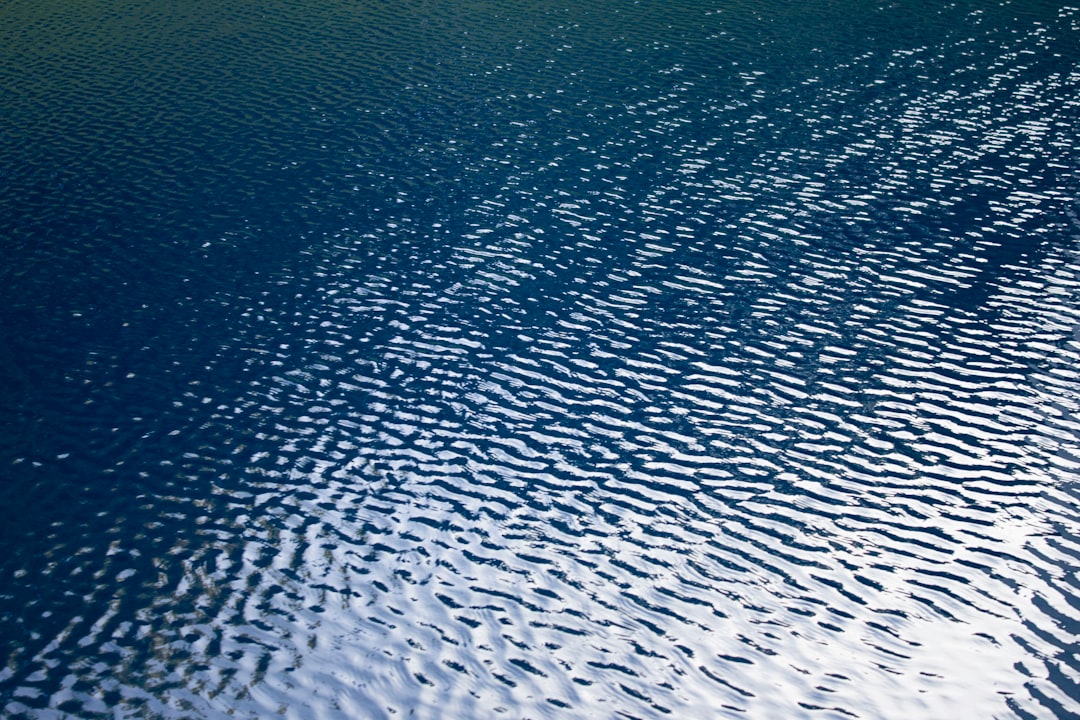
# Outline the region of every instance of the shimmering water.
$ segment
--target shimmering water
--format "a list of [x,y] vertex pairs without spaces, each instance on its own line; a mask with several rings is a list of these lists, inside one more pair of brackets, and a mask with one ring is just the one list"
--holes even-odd
[[1080,8],[1066,2],[608,2],[249,3],[13,0],[0,7],[0,330],[0,481],[0,713],[6,717],[645,718],[1042,718],[1080,715],[1080,223],[1077,202]]

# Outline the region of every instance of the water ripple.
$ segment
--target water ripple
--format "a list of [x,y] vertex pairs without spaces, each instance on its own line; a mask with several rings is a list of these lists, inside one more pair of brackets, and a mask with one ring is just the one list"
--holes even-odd
[[[303,146],[277,169],[300,204],[303,233],[252,266],[250,278],[222,268],[166,310],[79,295],[100,329],[113,306],[130,323],[90,340],[64,382],[16,405],[56,435],[21,431],[12,464],[18,491],[46,509],[13,521],[0,604],[6,638],[0,697],[8,717],[198,716],[285,717],[652,717],[661,715],[783,717],[1066,717],[1076,713],[1076,471],[1080,464],[1080,361],[1074,125],[1080,77],[1060,51],[1075,27],[1075,8],[1009,21],[975,10],[970,28],[920,47],[909,37],[833,64],[762,71],[760,47],[802,58],[812,52],[744,8],[708,21],[645,4],[610,14],[512,6],[484,19],[370,7],[342,19],[324,2],[317,23],[283,13],[269,26],[239,11],[228,28],[188,16],[186,28],[250,81],[253,101],[235,108],[196,48],[182,54],[206,74],[207,92],[186,98],[183,122],[219,113],[231,118],[217,144],[118,145],[101,168],[133,152],[139,165],[197,185],[207,147],[265,148],[251,164]],[[124,71],[83,72],[52,90],[104,118]],[[46,144],[24,108],[12,125],[36,152],[79,155],[97,144],[74,118],[54,120],[74,133],[64,146]],[[93,33],[37,67],[85,68],[109,52]],[[348,54],[362,45],[367,64],[387,59],[380,87],[362,88]],[[94,263],[86,276],[136,284],[143,267]],[[139,186],[132,202],[183,213],[192,195],[157,200]],[[228,151],[210,175],[246,176],[249,160]],[[250,250],[275,233],[265,217],[237,246]],[[254,182],[224,205],[250,208],[263,190]],[[304,141],[292,140],[277,113],[304,120]],[[261,66],[283,53],[288,76],[264,78]],[[172,324],[173,340],[154,343],[155,312]],[[88,177],[89,207],[113,194]],[[47,318],[47,302],[22,298],[18,307]],[[54,193],[31,166],[19,182]],[[313,88],[302,112],[291,95],[298,85]],[[14,108],[38,91],[16,81]],[[60,242],[41,245],[42,258],[62,255]],[[55,335],[75,321],[65,317],[41,331]],[[162,267],[166,287],[191,285]],[[31,397],[34,371],[14,382]],[[136,16],[144,30],[166,18]]]

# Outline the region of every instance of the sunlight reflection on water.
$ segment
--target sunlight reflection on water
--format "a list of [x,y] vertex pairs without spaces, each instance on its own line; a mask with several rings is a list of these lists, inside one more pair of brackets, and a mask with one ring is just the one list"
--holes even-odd
[[[93,87],[17,85],[54,101],[66,140],[49,139],[15,98],[11,123],[32,162],[12,172],[27,208],[3,201],[14,259],[7,271],[11,429],[2,459],[12,475],[0,601],[7,661],[0,671],[0,700],[8,717],[608,717],[1065,717],[1076,712],[1076,472],[1080,464],[1080,311],[1074,176],[1078,70],[1063,51],[1076,28],[1076,9],[1003,5],[928,19],[861,45],[829,15],[634,4],[605,15],[592,8],[425,9],[413,18],[327,3],[263,18],[223,9],[189,26],[199,46],[173,58],[191,68],[173,90],[191,103],[119,130],[101,120],[122,106],[141,121],[166,86],[136,32],[120,54],[81,18],[50,16],[26,31],[70,26],[87,37],[52,57],[21,43],[2,58],[45,70],[76,64],[80,51],[101,63]],[[137,12],[130,27],[177,40],[162,16]],[[884,9],[848,9],[868,27],[890,24]],[[828,52],[779,28],[812,26]],[[120,92],[140,77],[148,94]]]

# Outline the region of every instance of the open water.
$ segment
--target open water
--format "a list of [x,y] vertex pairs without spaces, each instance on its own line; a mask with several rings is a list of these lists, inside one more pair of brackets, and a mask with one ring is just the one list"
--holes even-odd
[[1067,718],[1080,716],[1080,244],[1077,126],[1080,103],[1080,10],[1072,0],[811,0],[408,1],[5,0],[0,11],[0,709],[5,718]]

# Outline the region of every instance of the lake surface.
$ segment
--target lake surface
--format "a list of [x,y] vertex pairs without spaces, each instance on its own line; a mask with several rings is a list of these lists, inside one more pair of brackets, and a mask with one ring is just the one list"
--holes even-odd
[[169,3],[161,0],[9,0],[0,9],[0,489],[0,715],[13,718],[1063,718],[1080,716],[1080,152],[1080,8],[1066,0],[932,2],[618,1]]

